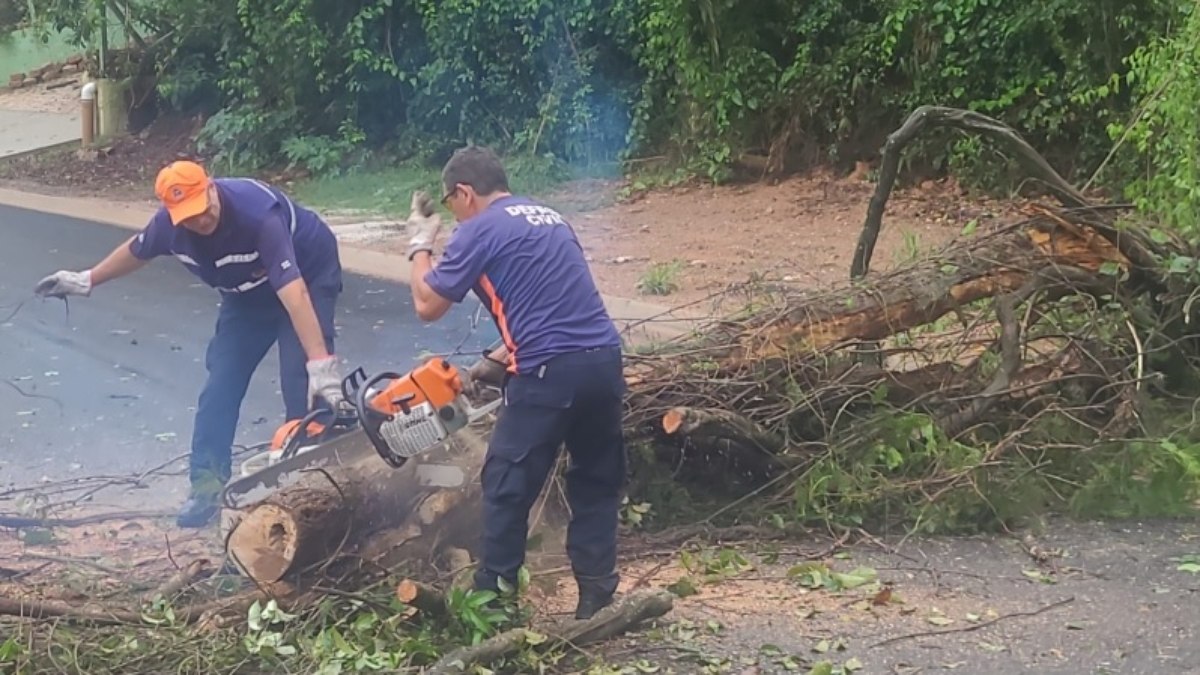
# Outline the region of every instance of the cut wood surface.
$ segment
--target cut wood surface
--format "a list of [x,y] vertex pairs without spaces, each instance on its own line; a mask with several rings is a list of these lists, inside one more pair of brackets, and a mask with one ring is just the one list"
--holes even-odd
[[432,617],[441,617],[448,613],[444,594],[433,587],[412,579],[404,579],[397,584],[396,595],[397,600]]

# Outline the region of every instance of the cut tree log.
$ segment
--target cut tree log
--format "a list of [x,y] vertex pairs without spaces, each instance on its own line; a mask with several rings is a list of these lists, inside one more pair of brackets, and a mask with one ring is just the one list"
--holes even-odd
[[[667,614],[673,607],[673,595],[663,590],[650,590],[632,594],[603,609],[590,619],[581,621],[569,620],[536,632],[529,629],[519,628],[504,632],[473,646],[461,648],[446,655],[427,670],[428,675],[447,675],[474,671],[477,666],[486,666],[513,654],[531,643],[536,651],[542,652],[564,645],[579,647],[604,641],[630,630],[647,621]],[[543,634],[549,639],[534,644],[530,637]]]
[[[459,434],[452,452],[432,451],[397,471],[387,467],[369,447],[369,440],[359,431],[334,440],[345,448],[345,456],[358,458],[353,464],[328,467],[306,473],[299,481],[269,495],[266,499],[230,516],[231,524],[225,547],[235,564],[249,577],[259,582],[270,582],[323,569],[340,556],[353,554],[374,567],[390,568],[417,558],[426,558],[436,554],[436,548],[449,540],[445,530],[463,495],[477,489],[471,480],[459,488],[444,488],[422,485],[414,470],[419,462],[454,463],[469,477],[475,473],[482,462],[482,446],[469,443],[471,434]],[[421,523],[438,523],[426,537]],[[477,518],[477,500],[471,516]],[[471,518],[465,515],[459,519],[467,523]]]
[[357,492],[348,492],[332,484],[327,486],[307,486],[281,492],[249,512],[229,536],[228,547],[236,563],[253,579],[260,582],[279,581],[295,567],[321,561],[343,546],[346,535],[352,532],[352,511],[361,500]]
[[448,611],[444,594],[434,588],[419,581],[411,579],[404,579],[398,583],[395,594],[396,598],[402,603],[416,609],[425,615],[435,618],[444,617]]

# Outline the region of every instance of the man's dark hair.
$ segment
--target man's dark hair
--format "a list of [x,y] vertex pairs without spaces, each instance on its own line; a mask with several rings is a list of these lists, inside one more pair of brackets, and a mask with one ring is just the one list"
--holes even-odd
[[459,184],[471,185],[480,196],[486,196],[502,191],[509,191],[508,178],[502,163],[495,153],[485,147],[473,145],[458,149],[447,162],[442,172],[442,180],[447,194]]

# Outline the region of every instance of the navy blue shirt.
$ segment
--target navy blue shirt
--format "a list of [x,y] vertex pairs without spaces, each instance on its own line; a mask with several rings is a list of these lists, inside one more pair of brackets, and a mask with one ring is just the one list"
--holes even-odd
[[201,235],[173,224],[165,208],[160,208],[147,226],[130,244],[131,253],[140,260],[148,260],[158,256],[173,255],[206,284],[224,293],[240,294],[267,288],[277,291],[298,278],[303,278],[310,288],[341,291],[341,270],[336,237],[330,229],[315,213],[296,204],[280,191],[264,183],[251,179],[214,178],[221,202],[220,223],[211,235]]
[[594,348],[621,347],[620,338],[591,275],[582,248],[572,228],[558,212],[520,196],[499,198],[481,213],[460,223],[453,232],[438,264],[424,279],[441,297],[460,303],[472,289],[493,315],[511,356],[510,370],[519,374],[529,373],[557,355]]

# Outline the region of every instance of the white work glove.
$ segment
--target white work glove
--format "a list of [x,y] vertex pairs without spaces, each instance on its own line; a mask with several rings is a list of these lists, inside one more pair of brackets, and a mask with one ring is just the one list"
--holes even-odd
[[411,261],[417,252],[423,251],[432,252],[441,224],[440,215],[435,212],[432,198],[425,191],[415,191],[412,197],[410,216],[407,221],[407,234],[409,241],[407,252],[407,258]]
[[35,294],[41,297],[53,297],[62,298],[68,295],[89,296],[92,289],[91,270],[87,270],[80,272],[63,270],[42,279],[35,288]]
[[308,361],[306,365],[308,377],[308,397],[314,409],[319,396],[335,411],[341,408],[345,402],[342,392],[341,379],[338,372],[337,361],[333,355],[324,359],[312,360]]

